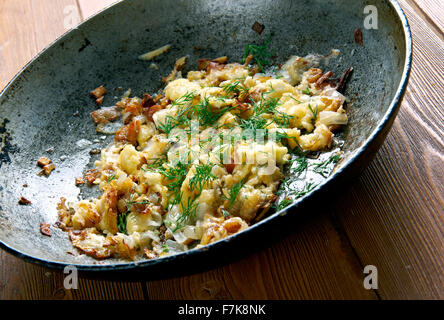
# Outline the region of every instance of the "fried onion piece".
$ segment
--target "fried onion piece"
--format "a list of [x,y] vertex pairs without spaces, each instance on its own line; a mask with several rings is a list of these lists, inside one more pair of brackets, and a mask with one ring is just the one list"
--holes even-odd
[[40,226],[40,230],[41,234],[46,236],[51,237],[51,233],[50,224],[46,223],[41,223]]
[[46,157],[42,157],[38,160],[37,164],[39,164],[37,165],[43,168],[44,166],[48,165],[53,162],[48,158]]
[[154,114],[159,111],[165,109],[165,106],[158,105],[154,105],[150,107],[145,113],[147,119],[152,122],[154,121],[153,118]]
[[178,72],[182,71],[188,57],[187,56],[183,56],[185,57],[182,57],[176,61],[174,68],[170,74],[166,77],[163,78],[162,81],[167,84],[172,81],[176,79]]
[[88,184],[90,185],[94,184],[94,183],[99,176],[100,176],[100,172],[96,169],[90,169],[92,170],[87,170],[84,176],[84,179],[87,180]]
[[117,107],[113,106],[114,107],[103,107],[99,109],[92,112],[91,116],[95,124],[105,124],[116,120],[120,118],[120,114]]
[[137,139],[141,126],[141,124],[139,120],[134,120],[129,124],[125,126],[124,126],[116,132],[115,137],[115,141],[118,142],[130,143],[134,145],[135,146],[137,146]]
[[115,234],[119,231],[117,225],[118,208],[117,210],[118,193],[116,189],[112,188],[106,192],[105,197],[105,209],[100,223],[103,229],[107,231],[112,234]]
[[64,230],[69,227],[72,227],[72,216],[73,216],[75,212],[66,205],[66,198],[62,197],[61,196],[60,201],[57,205],[58,213],[59,227],[63,230]]
[[109,239],[102,235],[98,233],[97,229],[93,228],[89,228],[81,231],[77,231],[69,230],[69,236],[74,246],[79,249],[87,255],[93,257],[97,259],[106,259],[112,257],[114,253],[114,247],[109,245]]
[[21,196],[18,202],[21,205],[30,205],[31,203],[31,201],[22,196],[22,198]]
[[97,88],[92,91],[91,91],[90,95],[94,97],[96,99],[98,99],[104,96],[107,92],[106,88],[103,85]]

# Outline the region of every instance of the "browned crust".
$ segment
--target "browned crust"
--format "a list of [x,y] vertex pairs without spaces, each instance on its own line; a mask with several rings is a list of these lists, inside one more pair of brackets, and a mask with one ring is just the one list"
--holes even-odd
[[37,165],[43,168],[45,166],[50,164],[51,163],[52,163],[51,159],[50,159],[46,157],[42,157],[37,161]]
[[354,38],[355,42],[361,46],[363,46],[363,37],[362,32],[359,26],[354,32]]
[[96,99],[102,98],[107,92],[106,88],[103,85],[98,87],[97,88],[90,92],[90,95],[94,97]]
[[252,27],[252,29],[260,35],[261,35],[265,28],[265,25],[260,24],[259,22],[255,21],[255,22]]
[[323,86],[329,78],[333,77],[334,75],[334,73],[330,71],[328,71],[328,72],[324,74],[316,81],[316,85],[318,88]]
[[84,185],[85,183],[85,179],[83,178],[75,178],[75,185],[77,186]]
[[91,116],[95,124],[106,124],[106,123],[114,121],[120,118],[120,114],[117,107],[112,107],[103,108],[96,110],[91,113]]
[[90,169],[92,170],[87,170],[84,176],[84,179],[89,183],[87,184],[92,185],[98,177],[99,177],[100,173],[97,169]]
[[40,226],[40,231],[42,235],[49,237],[51,237],[51,233],[50,224],[46,223],[41,223]]
[[52,163],[49,164],[44,166],[42,171],[44,175],[49,176],[53,170],[54,171],[56,168],[56,166]]
[[21,197],[20,198],[18,202],[21,205],[30,205],[32,202],[24,197],[23,196]]

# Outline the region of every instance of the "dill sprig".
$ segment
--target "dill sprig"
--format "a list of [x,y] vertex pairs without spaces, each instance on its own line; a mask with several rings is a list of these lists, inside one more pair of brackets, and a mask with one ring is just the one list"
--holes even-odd
[[283,200],[279,202],[279,204],[275,206],[275,207],[277,211],[282,211],[280,210],[284,209],[292,204],[293,204],[293,200],[292,200],[289,198],[284,198]]
[[196,201],[196,198],[188,198],[187,204],[186,206],[182,206],[182,212],[181,216],[177,219],[176,223],[176,227],[173,231],[173,233],[183,228],[184,228],[185,224],[196,216],[198,204]]
[[241,128],[246,129],[254,130],[265,129],[273,120],[270,122],[263,116],[270,113],[274,115],[277,113],[276,109],[279,104],[279,100],[276,98],[270,98],[266,99],[265,96],[268,93],[263,93],[259,101],[255,102],[252,109],[252,112],[246,120],[241,118],[240,119],[240,124]]
[[[306,183],[302,189],[286,192],[287,196],[282,200],[278,203],[273,206],[277,211],[279,211],[289,206],[294,203],[294,201],[306,195],[312,191],[317,187],[317,184],[313,183]],[[286,184],[285,188],[289,188],[289,186],[290,182],[287,180],[283,180],[283,184]],[[285,192],[281,191],[279,195],[281,195]]]
[[244,63],[249,55],[253,55],[255,61],[258,65],[262,72],[264,72],[264,66],[268,66],[272,64],[271,63],[270,59],[272,58],[273,54],[270,52],[268,47],[271,41],[271,40],[270,36],[266,41],[264,45],[261,45],[247,44],[244,55],[243,61]]
[[239,193],[244,186],[246,184],[242,181],[237,183],[229,190],[229,197],[225,199],[230,201],[229,202],[228,209],[230,209],[234,204],[234,203],[236,200]]
[[182,125],[188,125],[189,123],[187,116],[188,113],[192,107],[192,101],[196,96],[194,92],[189,92],[184,95],[170,104],[173,106],[177,106],[182,108],[178,113],[176,117],[168,115],[163,123],[158,124],[157,128],[161,131],[164,131],[168,136],[173,129]]
[[211,173],[211,172],[214,166],[214,164],[200,164],[195,167],[196,171],[196,173],[193,178],[191,178],[189,183],[190,189],[191,191],[196,190],[197,190],[199,194],[201,193],[204,186],[212,180],[217,178]]
[[113,180],[117,179],[117,177],[114,173],[113,175],[110,175],[107,179],[107,185],[109,185]]
[[162,131],[168,135],[169,135],[171,131],[175,128],[179,126],[180,122],[175,118],[171,116],[167,116],[164,122],[158,124],[157,128],[161,131]]
[[165,121],[158,126],[158,129],[168,134],[176,127],[185,126],[183,127],[190,126],[190,121],[193,117],[198,119],[201,126],[206,127],[211,126],[223,115],[233,109],[233,107],[226,107],[216,111],[212,108],[209,100],[207,97],[195,105],[192,102],[195,96],[194,94],[187,94],[174,101],[175,105],[180,106],[180,110],[175,117],[167,116]]
[[311,183],[306,183],[302,190],[297,190],[291,192],[291,193],[295,198],[296,199],[300,198],[306,195],[316,188],[317,186],[317,184],[310,182]]
[[238,79],[237,81],[235,81],[222,87],[225,92],[227,95],[232,94],[241,94],[248,93],[249,91],[249,89],[244,86]]
[[298,100],[291,95],[288,96],[299,104],[302,104],[303,102],[299,100]]
[[143,171],[155,171],[159,169],[167,159],[167,153],[165,152],[159,157],[151,159],[148,160],[151,161],[149,164],[145,164],[141,169]]
[[314,121],[315,123],[318,117],[318,115],[319,109],[317,105],[315,109],[314,110],[310,104],[309,103],[308,107],[312,113],[314,118]]
[[309,87],[305,88],[307,89],[302,90],[302,93],[307,95],[311,95],[311,92]]
[[162,174],[168,182],[166,186],[167,186],[168,190],[172,192],[179,192],[188,172],[188,165],[181,162],[178,162],[175,166],[171,166],[165,165],[159,168],[158,172]]
[[171,103],[172,106],[182,106],[193,101],[193,100],[196,96],[194,92],[191,92],[187,93],[178,99]]
[[331,166],[339,162],[341,156],[338,154],[335,155],[332,155],[330,158],[323,162],[313,164],[314,169],[313,171],[321,175],[326,179],[331,172]]
[[301,176],[305,171],[307,171],[309,165],[306,157],[299,157],[292,160],[293,165],[294,164],[296,164],[295,167],[292,166],[291,170],[290,170],[292,174],[294,174],[297,178]]
[[122,213],[118,215],[118,218],[117,225],[119,232],[124,234],[128,235],[127,230],[127,220],[128,216],[130,213],[130,211],[125,212],[127,213]]
[[194,112],[199,120],[200,124],[204,127],[208,126],[212,126],[221,116],[233,109],[233,107],[226,107],[221,109],[215,112],[212,108],[208,98],[206,98],[194,107]]
[[288,114],[283,112],[277,111],[279,110],[274,110],[274,114],[275,116],[273,119],[274,122],[278,125],[282,127],[287,128],[290,126],[290,122],[293,118],[294,120],[294,116]]

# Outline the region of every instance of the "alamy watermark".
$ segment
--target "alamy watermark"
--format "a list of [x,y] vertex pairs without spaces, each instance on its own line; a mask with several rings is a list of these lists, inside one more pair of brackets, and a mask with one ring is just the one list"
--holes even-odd
[[64,23],[64,28],[67,30],[71,29],[75,27],[81,22],[81,18],[78,9],[75,5],[67,5],[66,7],[65,5],[63,12],[64,16],[63,25]]
[[10,42],[9,40],[7,41],[3,44],[0,44],[0,51],[1,51],[7,47],[9,46]]
[[364,8],[363,12],[366,16],[364,20],[364,28],[367,30],[373,30],[371,29],[377,30],[378,28],[378,10],[376,6],[374,5],[368,5]]
[[366,275],[364,279],[363,284],[364,288],[368,290],[374,290],[378,289],[378,270],[376,266],[372,265],[366,265],[364,269],[364,275]]
[[68,290],[74,290],[78,289],[78,271],[76,267],[71,265],[70,266],[66,266],[64,269],[64,274],[66,275],[64,279],[64,288]]

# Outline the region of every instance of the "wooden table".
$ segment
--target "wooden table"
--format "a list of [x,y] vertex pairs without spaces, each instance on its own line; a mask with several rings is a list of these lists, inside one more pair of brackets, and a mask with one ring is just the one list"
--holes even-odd
[[[0,299],[281,299],[389,299],[444,298],[444,148],[443,144],[444,94],[444,38],[444,6],[441,0],[401,0],[401,4],[412,27],[414,46],[414,55],[412,75],[400,113],[388,138],[375,159],[360,177],[337,200],[328,211],[317,213],[296,232],[265,250],[249,256],[240,261],[200,274],[168,280],[147,282],[123,282],[80,279],[78,290],[64,290],[62,273],[29,264],[0,250]],[[75,14],[71,22],[80,22],[114,1],[112,0],[0,0],[0,88],[4,87],[23,65],[51,42],[66,31],[64,22],[71,13]],[[363,285],[363,268],[367,265],[376,265],[379,273],[379,289],[367,291]]]

